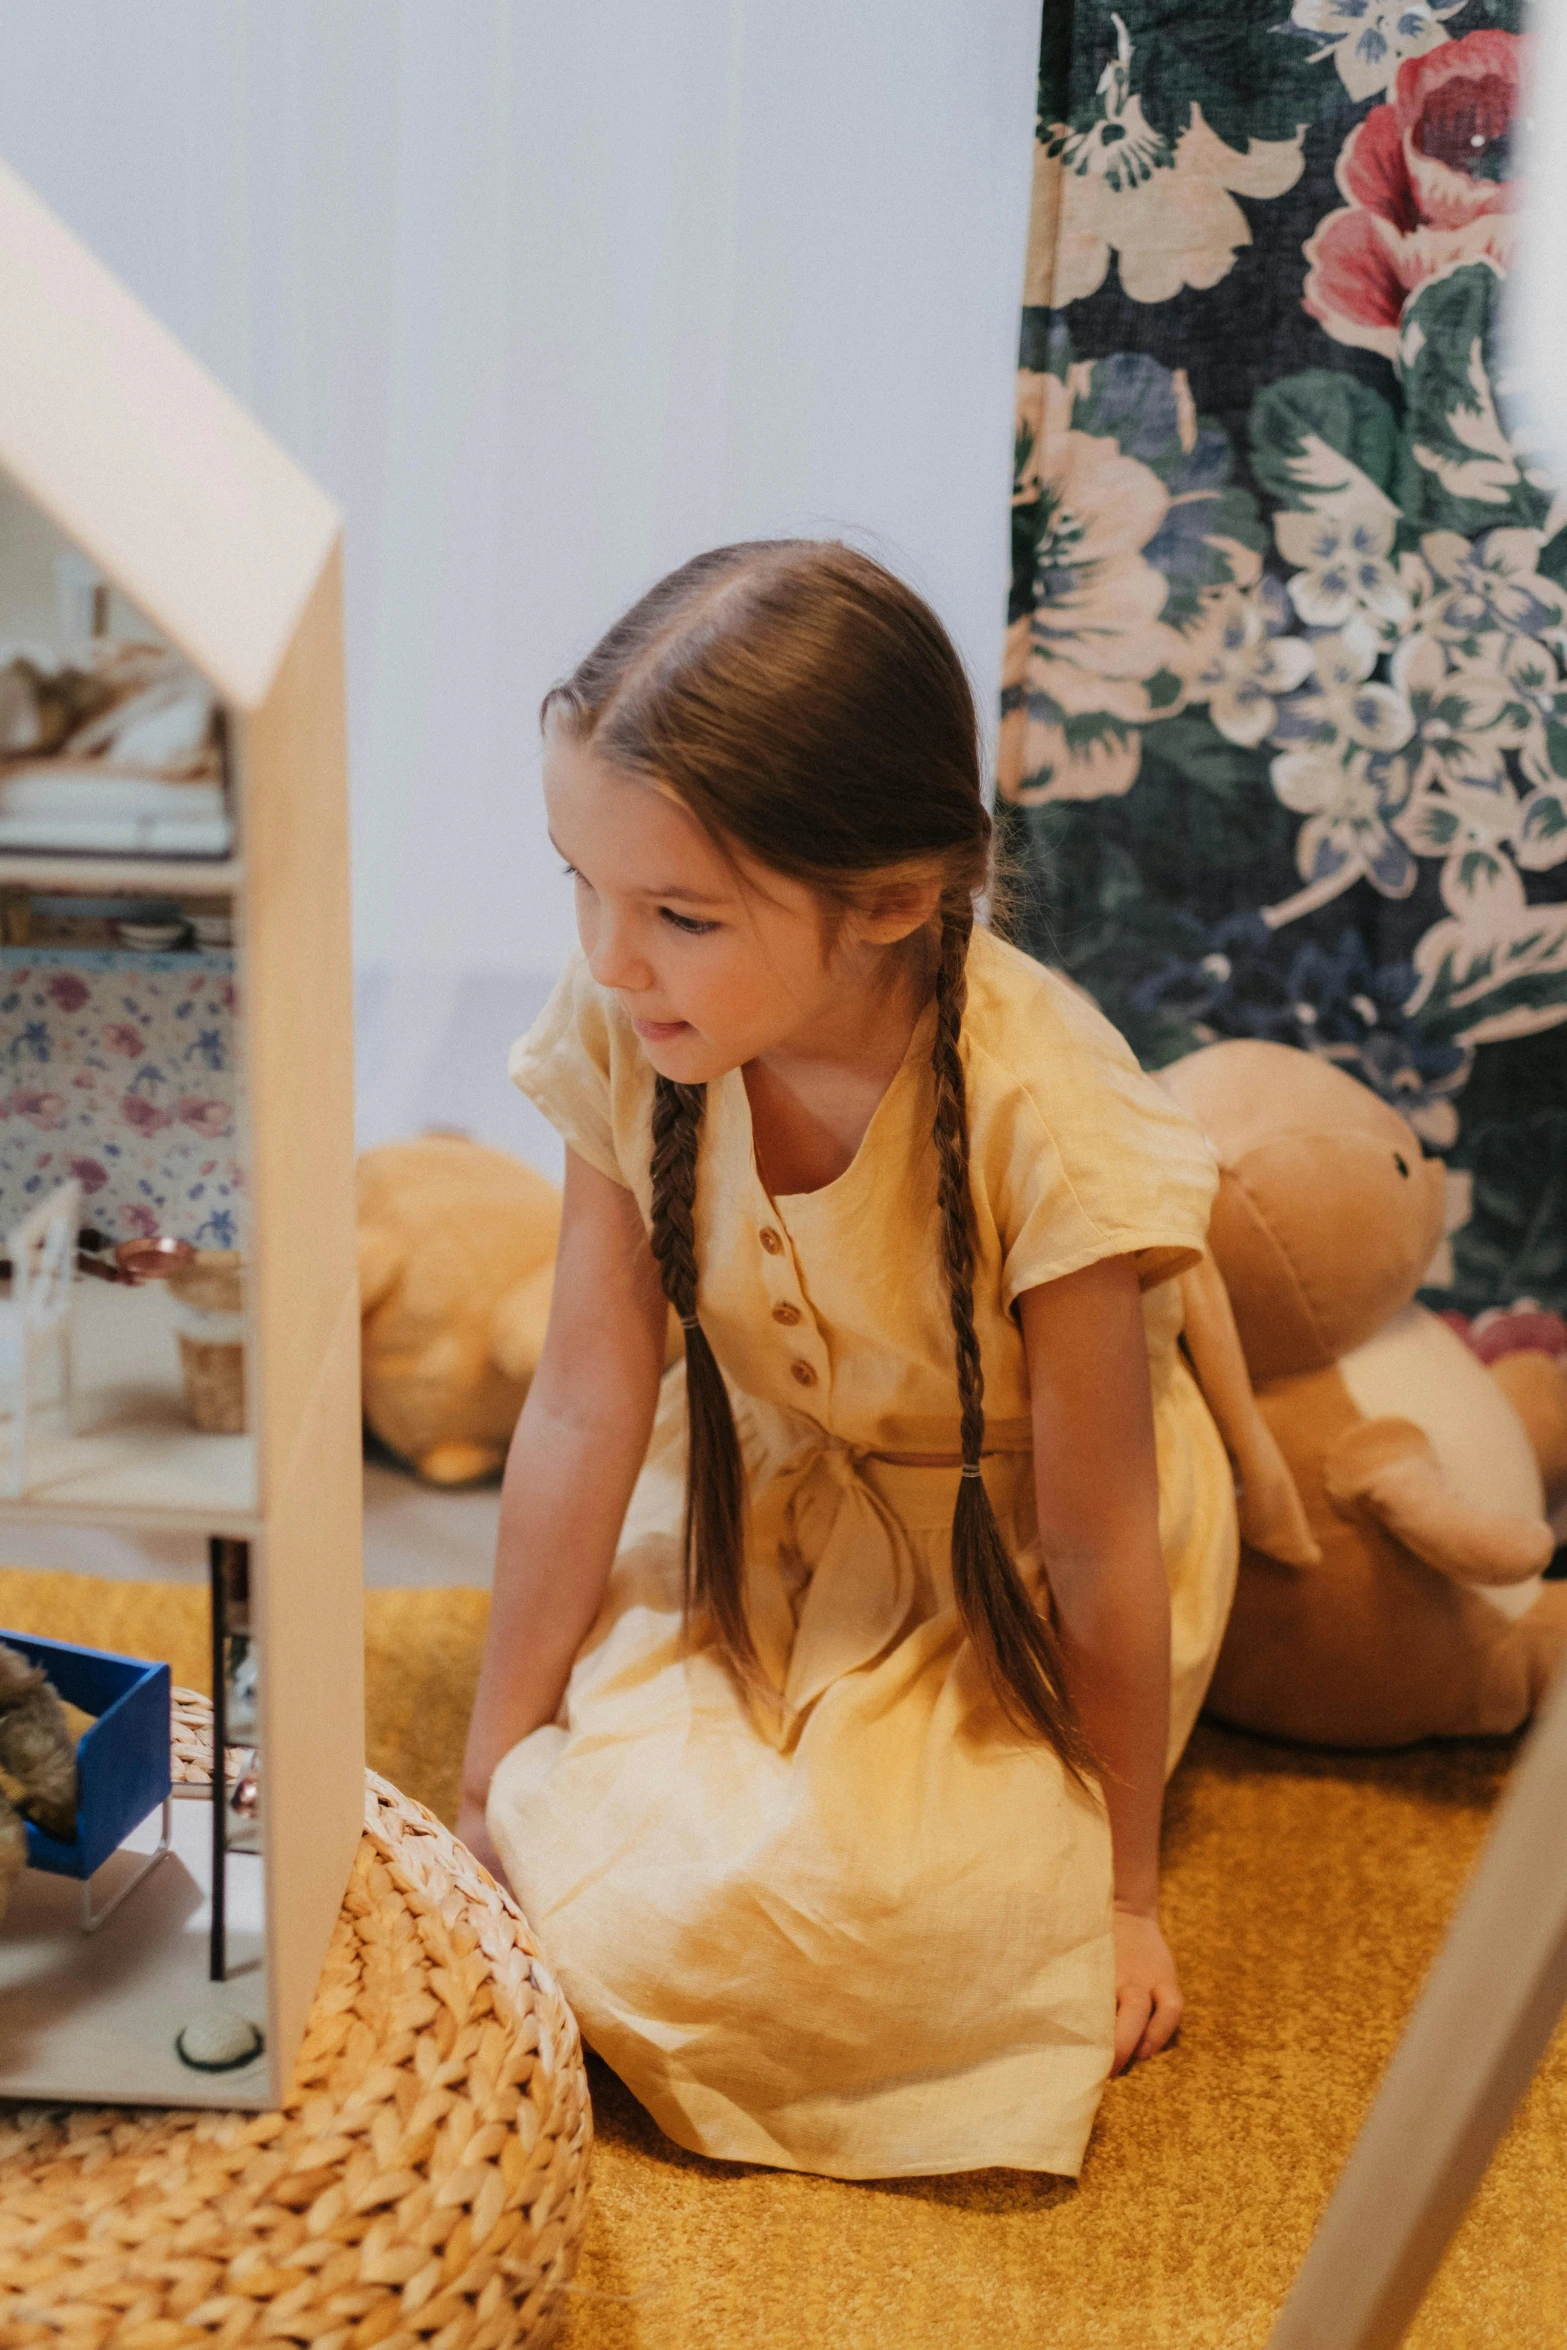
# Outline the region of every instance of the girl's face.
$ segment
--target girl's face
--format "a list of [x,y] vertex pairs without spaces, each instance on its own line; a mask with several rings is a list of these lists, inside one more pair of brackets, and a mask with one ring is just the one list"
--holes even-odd
[[679,1083],[700,1084],[779,1048],[805,1048],[841,1030],[847,994],[868,981],[882,949],[849,924],[829,956],[820,901],[807,886],[762,867],[738,851],[726,858],[683,804],[637,775],[616,769],[555,728],[545,735],[544,786],[552,839],[575,883],[578,933],[594,980],[617,994],[655,1071]]

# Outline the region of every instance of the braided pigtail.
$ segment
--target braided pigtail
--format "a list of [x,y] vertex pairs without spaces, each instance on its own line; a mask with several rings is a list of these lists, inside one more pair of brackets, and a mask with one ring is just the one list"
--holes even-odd
[[937,1018],[932,1052],[942,1245],[956,1345],[963,1465],[950,1540],[956,1608],[1000,1703],[1017,1727],[1048,1742],[1079,1785],[1094,1765],[1068,1693],[1063,1662],[1053,1623],[1034,1605],[1005,1546],[980,1470],[984,1433],[983,1374],[972,1306],[975,1248],[965,1084],[958,1044],[966,1001],[966,963],[973,916],[966,903],[960,911],[944,910],[936,985]]
[[685,1086],[658,1075],[652,1109],[652,1200],[651,1245],[665,1294],[682,1323],[685,1342],[689,1435],[683,1542],[685,1619],[707,1615],[721,1652],[746,1683],[755,1677],[755,1654],[745,1616],[741,1578],[744,1483],[737,1435],[724,1379],[696,1313],[698,1276],[693,1216],[700,1131],[706,1100],[706,1086]]

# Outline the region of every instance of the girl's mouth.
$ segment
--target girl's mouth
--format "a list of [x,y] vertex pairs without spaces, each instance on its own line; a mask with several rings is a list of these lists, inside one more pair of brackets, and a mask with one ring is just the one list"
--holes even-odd
[[633,1028],[639,1039],[650,1044],[659,1044],[671,1041],[689,1031],[690,1024],[684,1021],[664,1022],[633,1020]]

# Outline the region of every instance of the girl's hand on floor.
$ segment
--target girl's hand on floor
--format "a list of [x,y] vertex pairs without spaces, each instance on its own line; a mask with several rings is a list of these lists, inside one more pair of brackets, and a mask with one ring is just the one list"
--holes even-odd
[[511,1891],[503,1863],[491,1840],[487,1827],[483,1807],[465,1800],[460,1806],[455,1831],[457,1838],[474,1856],[504,1890]]
[[1173,1959],[1155,1915],[1117,1903],[1113,1914],[1116,1969],[1116,2027],[1112,2077],[1167,2046],[1180,2024],[1183,2004]]

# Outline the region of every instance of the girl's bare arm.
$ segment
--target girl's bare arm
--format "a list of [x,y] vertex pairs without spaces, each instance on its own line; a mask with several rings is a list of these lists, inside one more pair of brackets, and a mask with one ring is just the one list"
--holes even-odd
[[573,1659],[599,1608],[633,1486],[651,1433],[664,1354],[666,1307],[640,1215],[631,1193],[568,1149],[562,1222],[550,1316],[544,1349],[512,1441],[505,1472],[491,1614],[465,1755],[458,1833],[498,1875],[501,1867],[482,1823],[490,1778],[503,1754],[557,1710]]
[[1040,1531],[1072,1695],[1101,1768],[1114,1852],[1117,1960],[1116,2069],[1165,2045],[1179,2022],[1181,2005],[1175,1970],[1158,1923],[1159,1841],[1169,1723],[1170,1633],[1168,1578],[1159,1538],[1157,1465],[1143,1316],[1134,1263],[1122,1257],[1105,1260],[1023,1294],[1018,1302],[1027,1355]]

